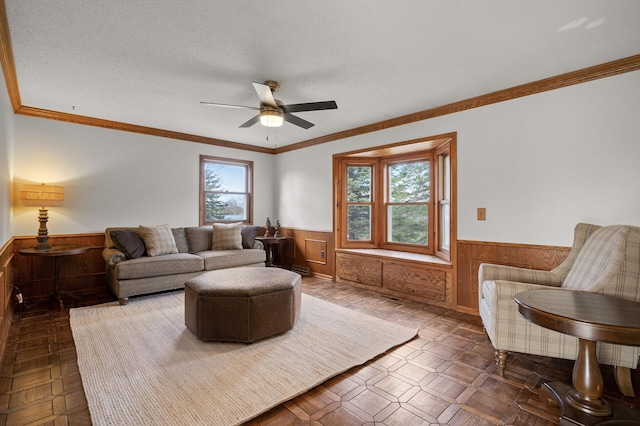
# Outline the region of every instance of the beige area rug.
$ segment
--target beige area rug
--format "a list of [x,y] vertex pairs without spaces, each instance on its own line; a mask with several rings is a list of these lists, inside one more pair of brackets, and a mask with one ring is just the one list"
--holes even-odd
[[132,299],[126,307],[113,303],[70,310],[70,320],[77,351],[79,368],[93,425],[228,425],[242,423],[354,366],[362,364],[391,348],[410,340],[417,334],[417,330],[372,317],[307,295],[303,295],[301,316],[292,331],[251,344],[201,342],[184,325],[184,292],[164,294]]

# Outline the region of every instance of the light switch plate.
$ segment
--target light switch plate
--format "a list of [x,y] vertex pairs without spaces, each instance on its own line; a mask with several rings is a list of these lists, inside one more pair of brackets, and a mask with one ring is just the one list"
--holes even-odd
[[477,220],[482,221],[486,220],[486,208],[477,208]]

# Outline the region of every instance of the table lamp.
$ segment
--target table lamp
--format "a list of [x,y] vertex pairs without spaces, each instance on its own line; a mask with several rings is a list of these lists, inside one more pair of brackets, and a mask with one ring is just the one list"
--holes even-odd
[[46,185],[44,183],[40,185],[33,185],[25,184],[21,186],[20,193],[20,198],[25,206],[41,206],[38,217],[40,224],[38,231],[37,242],[34,248],[37,250],[46,250],[50,248],[48,241],[48,231],[46,225],[48,218],[48,211],[46,207],[57,206],[61,206],[64,199],[64,188],[61,186]]

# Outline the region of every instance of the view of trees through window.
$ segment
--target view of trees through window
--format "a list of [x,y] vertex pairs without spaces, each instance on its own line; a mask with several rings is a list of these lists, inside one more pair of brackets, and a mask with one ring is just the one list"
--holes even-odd
[[[390,163],[386,166],[386,175],[384,185],[388,192],[385,196],[386,201],[387,237],[387,242],[420,245],[428,245],[428,214],[430,198],[430,161],[423,160],[410,162]],[[372,240],[373,183],[374,166],[368,165],[348,165],[346,171],[347,233],[347,241],[368,241]]]
[[452,219],[456,211],[453,191],[455,171],[455,133],[431,138],[416,139],[334,155],[334,191],[336,197],[334,229],[336,233],[336,248],[341,249],[375,249],[433,255],[450,262],[453,239]]
[[249,184],[250,170],[249,165],[229,162],[204,159],[202,164],[203,178],[204,222],[225,221],[249,221]]
[[348,217],[347,226],[347,238],[351,241],[367,241],[371,240],[371,219],[372,183],[372,167],[368,165],[364,166],[347,166],[347,213]]
[[428,204],[430,200],[430,163],[426,160],[417,162],[392,164],[387,167],[387,185],[389,193],[387,197],[387,238],[389,242],[424,245],[428,244]]

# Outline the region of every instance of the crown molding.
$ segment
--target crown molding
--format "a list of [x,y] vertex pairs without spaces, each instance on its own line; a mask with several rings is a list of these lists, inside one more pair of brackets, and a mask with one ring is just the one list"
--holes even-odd
[[201,136],[149,127],[120,122],[61,112],[25,106],[21,106],[15,113],[21,115],[56,120],[78,124],[136,133],[205,144],[269,154],[275,154],[274,149]]
[[390,128],[505,101],[617,75],[633,71],[640,70],[640,54],[571,72],[460,101],[394,118],[288,145],[274,149],[190,134],[131,124],[24,106],[21,102],[6,12],[5,0],[0,0],[0,58],[8,93],[14,112],[21,115],[43,118],[79,124],[144,134],[230,148],[270,154],[278,154]]
[[359,135],[369,133],[449,114],[455,113],[492,104],[574,85],[621,74],[628,72],[640,70],[640,54],[563,74],[490,93],[398,117],[343,131],[285,146],[276,149],[276,154],[282,153]]

